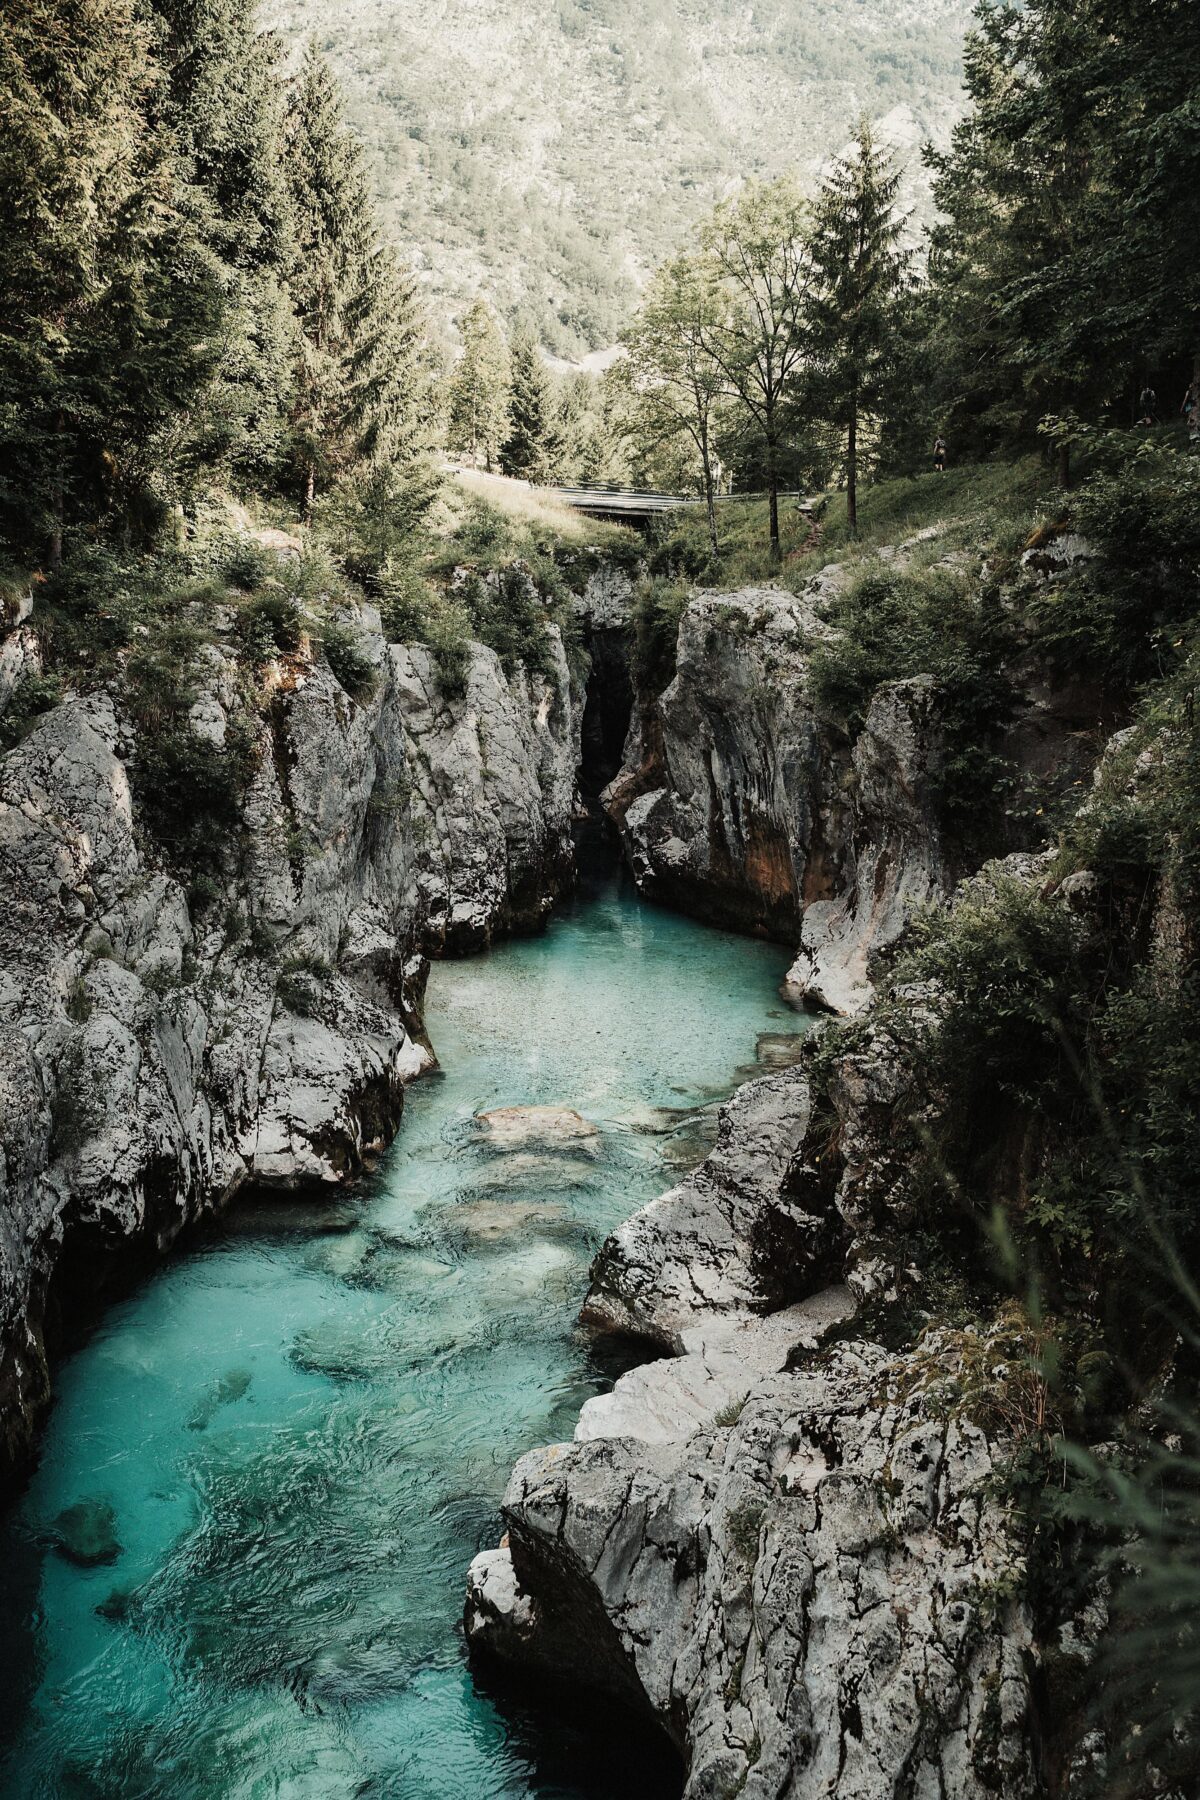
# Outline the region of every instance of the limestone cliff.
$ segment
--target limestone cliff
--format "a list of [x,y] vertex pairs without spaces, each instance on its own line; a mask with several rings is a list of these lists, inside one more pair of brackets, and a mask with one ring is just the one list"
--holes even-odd
[[[353,700],[307,643],[261,672],[241,814],[188,888],[146,830],[133,794],[143,742],[122,712],[120,681],[57,705],[0,762],[0,1409],[5,1424],[0,1463],[21,1458],[49,1392],[47,1341],[112,1271],[127,1271],[248,1183],[282,1189],[352,1177],[397,1127],[404,1085],[432,1060],[420,1030],[426,952],[480,946],[496,932],[536,925],[569,880],[580,713],[557,635],[551,677],[506,676],[493,651],[473,645],[462,691],[447,698],[429,651],[386,644],[369,612],[352,622],[374,671],[371,697]],[[191,720],[197,742],[222,743],[230,727],[236,647],[218,632]],[[27,626],[15,619],[2,666],[32,654]]]
[[648,708],[625,768],[606,790],[606,804],[620,828],[634,874],[646,895],[710,919],[774,936],[800,949],[787,986],[791,997],[839,1012],[858,1012],[870,997],[870,964],[897,939],[917,905],[947,895],[952,881],[932,793],[941,753],[933,685],[924,677],[886,684],[873,699],[864,728],[852,745],[817,712],[810,679],[811,647],[830,633],[818,603],[844,576],[833,565],[798,596],[777,588],[695,596],[680,621],[675,679]]

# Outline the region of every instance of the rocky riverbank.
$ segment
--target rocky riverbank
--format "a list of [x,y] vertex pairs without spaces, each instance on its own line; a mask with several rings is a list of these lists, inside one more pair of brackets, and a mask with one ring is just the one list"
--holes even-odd
[[[406,1084],[433,1060],[420,1023],[427,955],[479,949],[499,933],[534,928],[573,879],[572,840],[582,707],[557,630],[549,628],[550,674],[505,673],[493,651],[473,644],[462,679],[449,694],[429,649],[388,644],[369,608],[347,622],[369,667],[369,694],[351,697],[308,639],[258,670],[247,786],[236,818],[189,879],[162,857],[134,798],[146,741],[123,711],[121,683],[71,696],[42,716],[0,763],[0,1182],[0,1463],[19,1464],[50,1393],[48,1353],[81,1308],[247,1184],[279,1190],[351,1179],[395,1132]],[[225,745],[240,698],[235,622],[218,619],[190,722],[198,747]],[[15,679],[40,668],[37,638],[18,608],[0,663]]]
[[[979,1403],[978,1388],[1013,1371],[1014,1342],[999,1327],[939,1327],[905,1163],[901,1118],[914,1076],[887,1018],[868,1015],[840,1054],[835,1036],[803,1064],[748,1084],[722,1112],[718,1142],[707,1161],[612,1234],[596,1260],[582,1317],[592,1328],[642,1339],[660,1353],[583,1408],[572,1442],[533,1451],[516,1465],[505,1496],[503,1544],[478,1556],[470,1571],[464,1628],[474,1652],[533,1679],[574,1682],[651,1712],[685,1758],[688,1800],[833,1794],[867,1800],[898,1793],[1022,1799],[1035,1792],[1037,1642],[1025,1597],[1026,1540],[1001,1478],[1014,1446],[1008,1421]],[[977,904],[981,884],[1047,885],[1047,859],[1012,859],[966,887],[961,904]],[[872,1324],[903,1299],[927,1322],[899,1351],[874,1338]],[[1069,883],[1044,902],[1073,917],[1078,894]],[[912,1008],[935,1015],[933,992],[910,995]]]

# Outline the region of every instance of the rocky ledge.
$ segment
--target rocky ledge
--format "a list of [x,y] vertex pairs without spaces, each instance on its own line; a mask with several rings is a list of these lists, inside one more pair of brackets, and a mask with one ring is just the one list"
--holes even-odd
[[[386,644],[369,609],[349,622],[373,670],[370,698],[354,699],[307,643],[260,672],[249,777],[238,816],[188,883],[149,835],[134,798],[142,741],[121,708],[121,686],[67,698],[0,761],[0,1443],[0,1470],[23,1457],[49,1390],[47,1338],[115,1272],[129,1271],[248,1182],[269,1187],[327,1186],[352,1177],[397,1128],[404,1085],[432,1061],[419,1021],[427,952],[476,948],[498,932],[537,925],[570,879],[580,711],[557,636],[551,677],[506,676],[493,651],[473,645],[463,685],[448,696],[428,650]],[[238,700],[236,639],[219,624],[191,722],[199,750],[224,744]],[[19,616],[3,646],[0,668],[38,666],[37,639]]]
[[822,1794],[864,1800],[892,1795],[1025,1798],[1034,1788],[1030,1756],[1029,1623],[1011,1596],[1021,1576],[1021,1552],[989,1484],[996,1452],[978,1427],[947,1416],[879,1346],[852,1341],[816,1348],[847,1307],[837,1290],[768,1320],[724,1322],[713,1341],[695,1333],[681,1360],[652,1364],[585,1409],[574,1442],[532,1452],[517,1465],[504,1498],[505,1543],[478,1556],[470,1571],[464,1626],[473,1652],[543,1681],[574,1683],[654,1716],[682,1753],[688,1800],[807,1800]]
[[[883,1796],[1024,1800],[1038,1789],[1032,1683],[1038,1656],[1024,1602],[1024,1542],[1001,1476],[1012,1447],[1000,1428],[962,1402],[972,1370],[1000,1364],[1008,1351],[976,1332],[927,1327],[915,1346],[899,1354],[869,1339],[867,1305],[922,1294],[895,1120],[913,1074],[881,1008],[846,1035],[834,1028],[815,1059],[747,1084],[722,1111],[717,1144],[706,1162],[614,1232],[597,1257],[582,1317],[595,1329],[634,1335],[663,1353],[584,1405],[572,1442],[534,1451],[517,1464],[504,1497],[502,1546],[481,1553],[470,1570],[464,1627],[473,1653],[545,1684],[570,1682],[655,1718],[684,1758],[687,1800],[883,1800]],[[1044,891],[1046,858],[1011,858],[968,883],[1023,880]],[[905,989],[905,1005],[931,1017],[939,995]]]

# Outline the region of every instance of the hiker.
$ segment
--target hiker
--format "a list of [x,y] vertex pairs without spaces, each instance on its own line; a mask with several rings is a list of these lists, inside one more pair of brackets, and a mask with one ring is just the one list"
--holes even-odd
[[935,471],[944,474],[946,463],[947,448],[945,440],[939,435],[935,440],[933,447],[933,464]]
[[1139,409],[1140,415],[1138,422],[1139,426],[1150,427],[1157,423],[1157,393],[1148,383],[1143,389],[1139,398]]
[[1200,381],[1193,379],[1185,392],[1180,410],[1188,430],[1189,444],[1194,445],[1200,440]]

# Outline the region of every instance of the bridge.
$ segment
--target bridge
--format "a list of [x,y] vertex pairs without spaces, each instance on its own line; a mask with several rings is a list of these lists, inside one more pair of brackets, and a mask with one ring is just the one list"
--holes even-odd
[[694,497],[647,491],[637,491],[598,485],[568,487],[547,487],[537,490],[557,502],[585,515],[613,522],[632,524],[645,524],[654,516],[703,503]]
[[[682,509],[704,507],[703,497],[674,495],[649,491],[637,491],[591,485],[593,486],[545,488],[536,491],[549,495],[560,504],[589,516],[608,521],[644,526],[654,517]],[[778,496],[780,503],[795,502],[797,511],[812,518],[818,517],[824,503],[821,496],[807,496],[797,491],[781,491]],[[713,501],[719,507],[767,498],[763,493],[743,492],[716,494]]]
[[[598,484],[567,486],[535,486],[525,481],[452,464],[448,468],[462,484],[502,505],[513,503],[520,510],[522,494],[535,502],[540,498],[596,519],[644,528],[656,516],[704,506],[703,497],[624,488]],[[817,514],[822,500],[807,497],[799,492],[779,492],[780,502],[794,501],[802,513]],[[766,498],[762,493],[742,492],[715,495],[716,504],[721,507]]]

